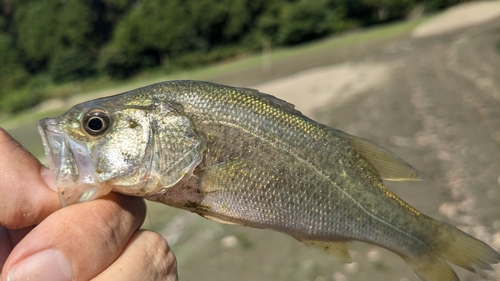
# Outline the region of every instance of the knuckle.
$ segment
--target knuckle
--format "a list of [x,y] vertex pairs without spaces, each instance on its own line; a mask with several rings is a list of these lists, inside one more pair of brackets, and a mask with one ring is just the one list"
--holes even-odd
[[25,157],[25,155],[22,155],[19,157],[18,153],[25,154],[27,153],[27,150],[22,146],[4,129],[0,127],[0,151],[3,157],[3,159],[12,158],[12,159],[17,158],[21,158],[17,160],[24,160],[21,157]]
[[144,231],[142,234],[147,242],[148,254],[148,258],[150,261],[150,265],[152,268],[151,275],[151,280],[177,280],[177,264],[176,259],[174,254],[171,250],[166,240],[162,236],[157,233],[149,231]]
[[0,144],[10,139],[11,139],[10,135],[4,128],[0,127]]
[[149,253],[151,253],[153,257],[158,258],[162,258],[167,256],[171,251],[169,246],[167,242],[162,236],[157,233],[148,231],[146,231],[145,233],[144,231],[145,238],[147,241],[147,246],[150,250]]

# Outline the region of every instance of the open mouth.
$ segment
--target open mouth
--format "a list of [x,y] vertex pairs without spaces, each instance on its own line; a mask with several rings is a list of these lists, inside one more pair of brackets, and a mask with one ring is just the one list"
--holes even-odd
[[90,201],[106,194],[110,191],[101,188],[96,181],[96,177],[93,171],[93,164],[88,149],[84,143],[75,140],[69,137],[61,127],[60,123],[55,119],[44,119],[38,122],[38,128],[39,132],[42,137],[44,147],[48,160],[49,167],[57,186],[62,207],[76,203]]

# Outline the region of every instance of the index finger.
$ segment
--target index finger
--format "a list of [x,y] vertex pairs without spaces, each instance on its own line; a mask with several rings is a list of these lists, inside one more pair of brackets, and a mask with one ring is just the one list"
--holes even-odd
[[10,229],[17,229],[37,224],[60,207],[57,192],[49,187],[42,178],[42,171],[45,169],[41,163],[21,145],[6,131],[0,127],[0,225]]

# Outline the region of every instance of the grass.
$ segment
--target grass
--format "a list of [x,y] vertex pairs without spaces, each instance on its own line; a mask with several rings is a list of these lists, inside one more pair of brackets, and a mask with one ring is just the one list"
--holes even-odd
[[[305,44],[293,47],[275,49],[270,55],[270,61],[288,60],[298,57],[306,57],[317,52],[326,50],[331,51],[348,46],[386,40],[387,38],[401,35],[409,33],[416,26],[429,18],[425,17],[420,19],[409,21],[394,23],[357,31],[335,36]],[[255,54],[234,62],[218,64],[213,66],[193,69],[188,72],[182,73],[178,73],[172,76],[173,79],[178,79],[184,76],[190,79],[208,79],[214,76],[221,76],[245,68],[261,66],[263,58],[262,54]]]

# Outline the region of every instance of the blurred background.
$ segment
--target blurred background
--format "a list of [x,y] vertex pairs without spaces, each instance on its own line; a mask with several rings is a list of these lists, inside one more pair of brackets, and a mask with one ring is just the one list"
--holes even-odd
[[[303,113],[320,122],[373,141],[391,150],[420,171],[426,180],[421,182],[386,183],[396,194],[425,214],[450,223],[500,250],[500,75],[500,1],[418,0],[257,0],[253,1],[209,0],[190,1],[71,0],[0,0],[0,124],[44,162],[43,148],[35,125],[39,119],[60,114],[76,103],[121,92],[156,82],[175,79],[197,79],[238,86],[253,87],[291,102]],[[398,256],[377,247],[355,242],[350,248],[354,263],[344,265],[280,233],[219,224],[190,213],[159,204],[149,203],[149,214],[144,227],[157,231],[167,238],[177,256],[180,280],[299,280],[303,281],[394,280],[419,280]],[[461,280],[500,280],[500,268],[497,264],[494,271],[476,275],[455,267]]]

